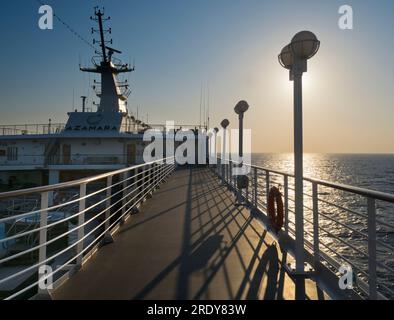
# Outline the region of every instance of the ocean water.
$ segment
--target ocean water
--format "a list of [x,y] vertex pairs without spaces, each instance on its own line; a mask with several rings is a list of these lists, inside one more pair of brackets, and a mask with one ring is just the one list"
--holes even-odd
[[[394,154],[304,154],[304,176],[334,182],[342,183],[383,192],[394,194]],[[293,163],[293,154],[252,154],[252,163],[264,167],[286,172],[293,172],[294,168]]]
[[[368,252],[367,229],[367,201],[364,197],[322,186],[319,190],[319,226],[323,229],[319,231],[320,250],[340,262],[353,264],[356,276],[364,280],[368,280],[368,260],[366,254]],[[304,176],[378,191],[394,195],[394,154],[304,154]],[[377,201],[377,235],[378,283],[379,291],[393,299],[394,295],[389,291],[394,291],[394,204],[381,201]],[[293,154],[252,154],[252,163],[265,168],[289,173],[293,173]],[[304,183],[304,215],[307,220],[312,221],[312,198],[307,196],[311,194],[311,183]],[[311,223],[305,222],[305,238],[313,243],[313,227]],[[283,177],[279,175],[271,175],[271,185],[283,186]],[[294,212],[289,213],[290,226],[294,227]],[[294,211],[294,202],[289,201],[289,210]],[[265,179],[262,175],[258,180],[264,187]],[[289,198],[294,199],[294,189],[289,191]],[[266,196],[264,189],[259,196],[264,201]],[[293,189],[293,179],[289,179],[289,188]]]

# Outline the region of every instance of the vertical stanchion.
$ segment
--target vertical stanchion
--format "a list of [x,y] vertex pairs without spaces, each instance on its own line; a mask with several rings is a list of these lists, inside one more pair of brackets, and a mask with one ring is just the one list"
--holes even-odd
[[112,191],[112,176],[108,176],[110,177],[107,177],[107,183],[106,198],[107,196],[106,205],[105,220],[105,229],[107,233],[109,231],[110,221],[109,222],[110,214],[111,199]]
[[141,182],[141,188],[140,193],[141,191],[140,198],[142,203],[145,199],[145,178],[147,167],[146,165],[142,167],[142,170],[140,178]]
[[[40,221],[39,242],[40,247],[39,250],[39,271],[38,277],[40,280],[40,277],[44,276],[40,271],[40,267],[45,266],[44,262],[47,258],[47,244],[46,246],[47,238],[47,226],[48,214],[49,194],[48,192],[45,192],[41,193],[41,204]],[[38,292],[39,294],[43,294],[46,290],[40,286],[39,287]],[[39,282],[42,283],[42,281]]]
[[128,176],[128,172],[124,172],[121,174],[122,184],[122,190],[123,188],[122,195],[122,211],[121,209],[122,215],[122,221],[125,217],[126,209],[127,198],[128,188],[127,190],[128,182],[127,180]]
[[288,196],[289,198],[288,191],[288,177],[286,174],[284,177],[284,202],[285,220],[285,230],[288,235],[289,229],[289,205]]
[[248,204],[249,200],[249,185],[247,185],[246,188],[245,193],[246,201]]
[[105,224],[104,229],[105,227],[105,232],[104,237],[102,241],[102,245],[108,244],[113,242],[113,238],[109,229],[110,227],[111,200],[112,198],[112,176],[108,176],[107,179],[106,184],[107,188],[106,193],[106,203],[105,220]]
[[266,191],[266,204],[268,208],[268,202],[270,186],[270,173],[267,169],[265,172]]
[[84,247],[84,228],[85,218],[86,198],[85,200],[86,192],[86,183],[82,183],[80,186],[79,197],[80,197],[79,204],[78,226],[77,239],[78,242],[77,247],[77,266],[81,267],[82,266],[83,256],[82,252]]
[[312,186],[313,216],[313,242],[314,260],[315,266],[319,263],[320,259],[319,238],[319,230],[318,203],[318,185],[315,181],[314,183],[313,181]]
[[254,169],[254,202],[255,208],[258,208],[258,172],[256,166]]
[[369,279],[368,277],[369,293],[369,300],[377,300],[377,268],[376,261],[377,257],[376,252],[376,204],[375,199],[369,197],[367,201],[368,219],[368,271]]

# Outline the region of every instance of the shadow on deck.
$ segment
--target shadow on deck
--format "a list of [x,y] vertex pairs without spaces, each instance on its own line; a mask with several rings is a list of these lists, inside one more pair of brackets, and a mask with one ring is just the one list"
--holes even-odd
[[[281,266],[286,256],[282,254],[279,247],[256,219],[251,216],[246,208],[234,206],[234,196],[225,186],[221,186],[218,180],[207,168],[178,169],[164,185],[143,205],[139,214],[131,216],[115,236],[115,242],[102,248],[70,279],[53,293],[53,299],[295,299],[295,285]],[[324,294],[319,290],[314,282],[307,280],[306,285],[307,299],[324,298]]]

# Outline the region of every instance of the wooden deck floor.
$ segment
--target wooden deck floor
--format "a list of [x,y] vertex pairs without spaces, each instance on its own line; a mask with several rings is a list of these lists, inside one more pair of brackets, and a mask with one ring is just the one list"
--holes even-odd
[[[295,285],[280,266],[283,256],[279,247],[270,236],[245,208],[234,206],[234,195],[228,191],[207,168],[185,168],[176,171],[166,183],[154,193],[153,197],[143,204],[141,212],[130,217],[115,236],[115,242],[102,248],[70,279],[52,294],[54,299],[295,299]],[[323,298],[324,294],[319,290],[313,282],[308,280],[306,287],[307,299]]]

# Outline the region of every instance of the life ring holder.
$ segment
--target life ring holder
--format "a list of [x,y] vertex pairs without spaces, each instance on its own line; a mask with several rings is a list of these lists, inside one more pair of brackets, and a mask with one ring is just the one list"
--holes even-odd
[[270,188],[268,196],[268,215],[271,225],[275,230],[277,233],[283,227],[284,221],[284,207],[282,197],[282,195],[280,191],[277,187],[274,186]]

